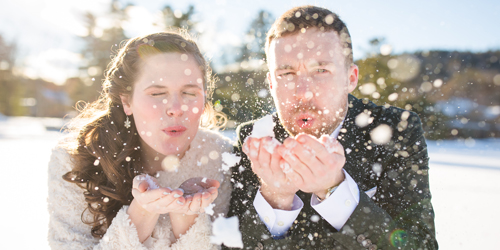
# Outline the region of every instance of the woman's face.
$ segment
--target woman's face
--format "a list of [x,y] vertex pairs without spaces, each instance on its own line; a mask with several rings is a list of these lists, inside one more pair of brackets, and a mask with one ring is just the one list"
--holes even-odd
[[124,110],[127,115],[133,114],[136,127],[142,141],[141,148],[146,151],[146,156],[155,156],[159,153],[164,156],[173,155],[183,156],[197,132],[201,116],[204,110],[204,101],[203,76],[198,64],[192,55],[177,53],[165,53],[148,57],[139,68],[140,72],[134,86],[132,96],[122,96],[122,101],[124,105]]

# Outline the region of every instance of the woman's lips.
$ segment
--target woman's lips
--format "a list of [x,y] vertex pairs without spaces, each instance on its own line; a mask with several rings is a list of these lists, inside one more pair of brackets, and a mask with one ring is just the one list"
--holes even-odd
[[175,137],[180,136],[185,132],[187,128],[183,126],[173,126],[163,129],[163,130],[168,136]]
[[307,128],[311,127],[314,123],[315,119],[311,116],[306,114],[301,114],[303,115],[299,115],[296,120],[297,125],[302,128]]

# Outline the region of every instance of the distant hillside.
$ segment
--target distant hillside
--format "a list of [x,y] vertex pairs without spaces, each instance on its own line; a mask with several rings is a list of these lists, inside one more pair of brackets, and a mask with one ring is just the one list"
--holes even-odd
[[494,51],[483,53],[478,53],[450,51],[430,51],[388,56],[378,55],[355,62],[360,68],[361,76],[358,90],[354,94],[359,97],[366,97],[380,104],[387,103],[419,113],[424,123],[428,138],[445,138],[458,136],[465,137],[500,137],[500,51]]
[[[376,55],[354,62],[360,67],[360,80],[357,88],[353,94],[360,98],[368,98],[380,105],[388,104],[417,112],[421,117],[427,137],[431,139],[465,137],[500,137],[500,51],[477,53],[449,51],[429,51],[386,56]],[[246,67],[233,67],[231,71],[218,74],[219,79],[214,96],[214,101],[219,109],[226,113],[231,121],[230,125],[234,126],[242,122],[257,118],[275,110],[265,78],[267,69],[263,66],[250,69]]]

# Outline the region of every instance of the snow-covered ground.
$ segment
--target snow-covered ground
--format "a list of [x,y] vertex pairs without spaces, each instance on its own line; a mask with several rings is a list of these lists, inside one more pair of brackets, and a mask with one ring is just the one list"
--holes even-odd
[[[433,195],[433,203],[436,215],[437,238],[441,249],[500,249],[495,240],[500,234],[500,214],[497,210],[500,206],[500,140],[488,139],[490,140],[444,141],[429,141],[431,191]],[[46,202],[47,194],[47,166],[52,148],[60,135],[57,131],[50,131],[45,128],[57,127],[60,121],[48,119],[0,117],[0,145],[3,179],[0,183],[2,193],[1,220],[3,227],[1,235],[2,249],[49,249],[47,242],[48,214]],[[226,135],[233,136],[232,131],[226,131]]]

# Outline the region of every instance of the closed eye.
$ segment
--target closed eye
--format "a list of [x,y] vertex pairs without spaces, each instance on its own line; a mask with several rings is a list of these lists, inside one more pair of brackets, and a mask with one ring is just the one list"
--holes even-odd
[[279,78],[284,78],[285,77],[293,74],[293,72],[283,72],[285,73],[281,73],[276,76]]
[[166,94],[166,92],[160,92],[156,93],[152,93],[151,96],[156,97],[156,96],[160,96]]

